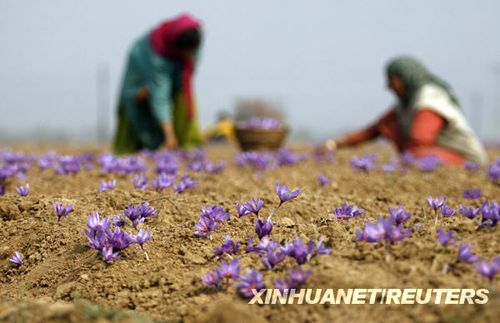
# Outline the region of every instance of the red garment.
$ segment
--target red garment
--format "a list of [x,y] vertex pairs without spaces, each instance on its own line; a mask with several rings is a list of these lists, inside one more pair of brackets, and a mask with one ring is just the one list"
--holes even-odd
[[[164,22],[153,30],[150,35],[150,42],[153,49],[158,55],[165,57],[175,57],[179,55],[178,50],[175,44],[178,37],[184,32],[188,30],[200,28],[201,25],[199,21],[192,17],[186,14],[185,14]],[[183,91],[186,102],[187,116],[189,120],[192,120],[194,113],[192,89],[192,76],[194,69],[194,63],[193,58],[190,57],[183,59],[182,80]]]
[[421,157],[431,155],[435,155],[444,161],[449,164],[463,164],[465,160],[462,155],[454,151],[444,148],[435,145],[435,141],[441,130],[446,124],[446,120],[435,112],[429,109],[420,109],[415,114],[411,128],[410,136],[407,140],[403,135],[400,128],[396,112],[392,110],[385,114],[373,125],[363,130],[352,133],[344,138],[345,142],[349,145],[355,145],[375,138],[381,135],[394,142],[399,151],[409,151],[416,157]]

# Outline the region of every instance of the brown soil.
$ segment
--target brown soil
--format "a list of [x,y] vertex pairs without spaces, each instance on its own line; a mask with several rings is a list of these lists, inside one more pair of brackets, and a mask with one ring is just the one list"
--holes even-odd
[[[378,146],[370,146],[359,149],[338,152],[334,164],[318,164],[312,159],[294,166],[272,169],[257,177],[250,169],[241,169],[232,162],[233,149],[209,148],[209,160],[231,160],[221,175],[194,175],[200,186],[179,196],[170,190],[162,192],[133,190],[130,177],[99,174],[98,169],[73,176],[56,176],[51,170],[41,171],[36,167],[29,171],[30,195],[22,199],[11,192],[23,181],[8,181],[8,194],[0,198],[0,302],[0,321],[129,321],[146,322],[147,318],[133,316],[141,313],[156,321],[255,322],[267,321],[298,322],[346,321],[425,322],[495,322],[500,315],[499,276],[491,285],[468,264],[459,263],[446,270],[447,265],[456,261],[457,245],[445,248],[437,243],[433,217],[426,204],[426,196],[447,195],[450,207],[471,203],[461,197],[464,188],[481,188],[486,199],[500,199],[500,187],[487,182],[484,169],[475,175],[460,168],[444,167],[426,175],[412,168],[406,175],[387,175],[378,170],[366,174],[352,170],[349,164],[350,156],[368,151],[377,152],[383,149],[384,160],[388,160],[389,149]],[[217,262],[212,256],[214,248],[219,245],[227,234],[242,242],[255,235],[253,222],[249,217],[238,219],[235,215],[235,202],[263,196],[267,213],[278,202],[273,188],[276,180],[302,190],[300,198],[283,206],[275,217],[276,224],[271,237],[279,241],[290,241],[296,236],[316,240],[323,235],[331,243],[333,250],[331,255],[317,257],[302,267],[314,271],[305,288],[490,288],[489,303],[481,305],[249,305],[238,296],[234,286],[225,291],[205,287],[199,277],[212,269]],[[106,215],[121,213],[128,204],[149,201],[160,212],[144,225],[152,231],[152,238],[146,245],[151,260],[147,261],[136,244],[128,249],[121,260],[106,266],[97,251],[89,249],[83,231],[88,214],[95,210]],[[393,246],[393,260],[386,261],[383,247],[355,241],[355,231],[366,222],[387,215],[387,208],[402,205],[414,214],[406,226],[417,230],[411,237]],[[499,228],[475,230],[477,225],[462,216],[441,220],[441,228],[455,230],[462,241],[473,243],[473,249],[479,256],[490,259],[500,254]],[[200,215],[200,205],[222,204],[233,216],[214,233],[213,240],[193,237],[193,227]],[[364,214],[347,222],[337,222],[329,211],[347,201],[367,210]],[[76,210],[58,224],[50,203],[55,199],[72,203]],[[271,272],[264,272],[267,287],[272,286],[274,279],[284,277],[290,267],[297,266],[292,259],[287,259]],[[263,268],[256,255],[242,252],[238,256],[243,267]],[[119,182],[116,190],[97,194],[97,188],[103,180],[114,178]],[[15,269],[6,259],[16,250],[25,255],[25,265]],[[330,187],[319,187],[316,177],[321,172],[335,181]],[[109,309],[89,316],[87,311],[99,311],[87,302]],[[132,315],[122,310],[135,310]]]

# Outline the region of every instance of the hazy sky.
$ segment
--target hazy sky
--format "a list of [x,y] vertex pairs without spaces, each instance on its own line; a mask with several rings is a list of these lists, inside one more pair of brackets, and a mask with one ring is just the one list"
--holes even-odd
[[399,54],[412,54],[421,59],[432,71],[452,84],[474,128],[487,138],[499,137],[500,103],[500,1],[419,0],[369,1],[302,0],[262,1],[206,0],[194,1],[54,0],[48,1],[0,0],[0,133],[19,133],[40,130],[47,132],[65,131],[70,134],[94,138],[97,101],[97,66],[107,66],[110,77],[108,112],[111,132],[114,127],[114,112],[128,47],[133,40],[163,20],[184,11],[190,12],[203,21],[206,36],[196,83],[202,125],[212,123],[219,108],[231,109],[238,97],[260,96],[281,102],[286,108],[288,122],[297,130],[307,129],[318,137],[364,125],[388,108],[395,98],[385,89],[384,67],[388,59]]

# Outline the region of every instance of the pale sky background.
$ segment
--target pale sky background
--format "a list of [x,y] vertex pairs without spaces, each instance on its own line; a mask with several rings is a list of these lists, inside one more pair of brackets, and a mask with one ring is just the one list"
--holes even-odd
[[400,54],[411,54],[421,59],[433,72],[449,82],[453,86],[472,125],[484,139],[500,138],[500,1],[412,0],[395,0],[361,1],[353,0],[269,1],[201,0],[197,1],[53,0],[48,1],[0,0],[0,142],[13,135],[27,135],[34,139],[55,133],[92,140],[96,138],[97,80],[97,66],[106,66],[109,72],[109,90],[105,91],[104,113],[109,119],[109,134],[114,130],[116,100],[129,45],[133,40],[165,19],[186,11],[203,20],[206,38],[196,79],[196,87],[202,126],[210,124],[221,107],[229,111],[238,97],[258,96],[281,102],[286,109],[287,121],[296,131],[307,130],[317,138],[365,125],[388,108],[395,98],[385,89],[384,68],[388,59]]

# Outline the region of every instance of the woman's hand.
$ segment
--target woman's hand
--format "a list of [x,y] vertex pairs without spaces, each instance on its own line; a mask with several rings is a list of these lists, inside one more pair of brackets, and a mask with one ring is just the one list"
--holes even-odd
[[165,139],[165,147],[169,150],[174,150],[177,148],[178,144],[176,136],[174,131],[173,128],[172,122],[165,122],[162,126],[163,131]]

